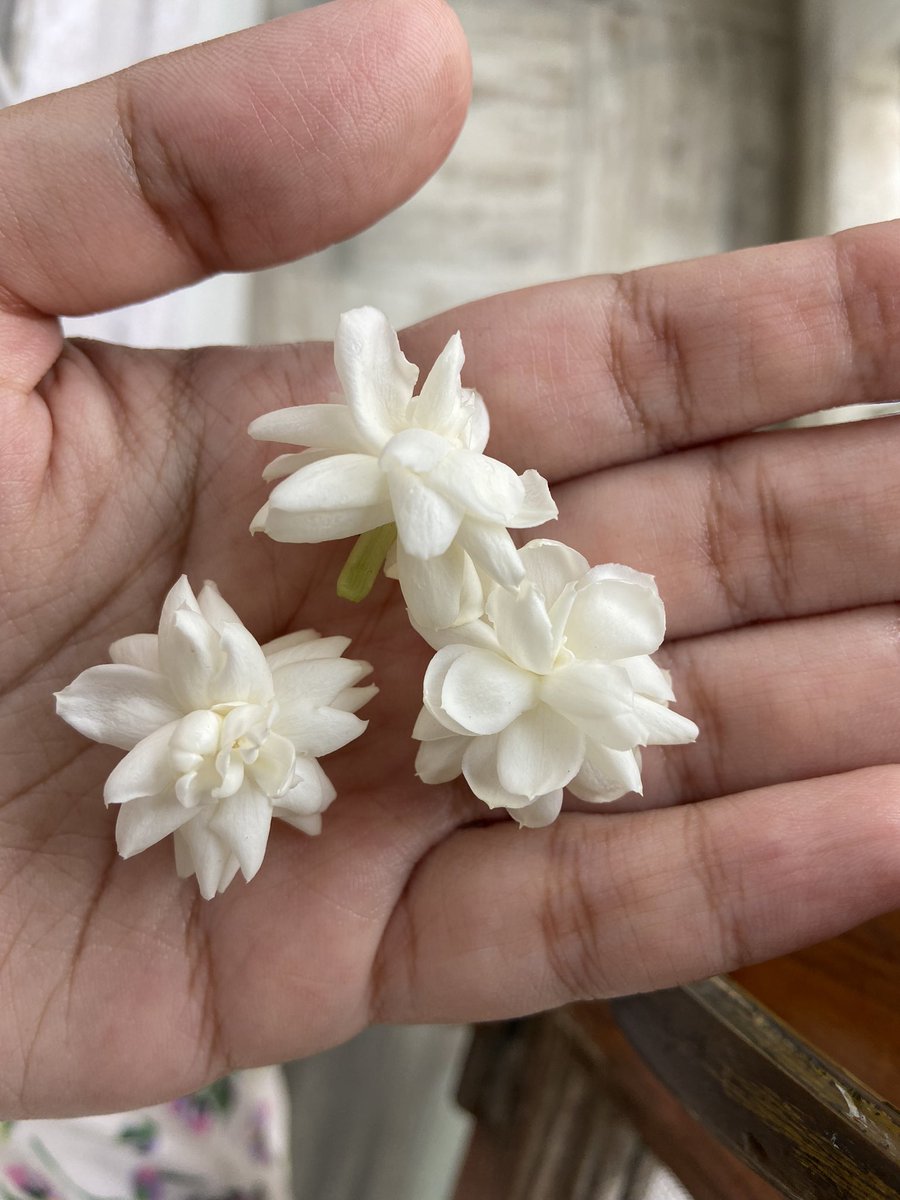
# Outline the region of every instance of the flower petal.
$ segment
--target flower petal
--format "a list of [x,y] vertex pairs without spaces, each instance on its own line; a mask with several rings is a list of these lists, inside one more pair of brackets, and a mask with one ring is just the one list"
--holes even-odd
[[307,629],[286,634],[267,643],[261,647],[268,658],[283,651],[292,650],[312,641],[319,639],[319,634],[314,629]]
[[369,723],[350,712],[333,706],[309,707],[298,703],[279,715],[276,721],[276,727],[279,733],[291,741],[298,753],[318,757],[331,753],[348,744],[363,733]]
[[177,772],[172,763],[170,752],[170,741],[178,726],[178,722],[171,722],[158,728],[137,743],[114,768],[107,779],[104,788],[104,800],[106,804],[123,804],[129,801],[158,794],[173,786]]
[[442,708],[442,693],[447,674],[456,661],[471,650],[470,646],[458,643],[452,643],[439,648],[426,669],[423,684],[423,705],[431,714],[448,732],[469,735],[469,731],[457,723]]
[[498,777],[502,787],[512,793],[526,796],[531,801],[547,793],[563,788],[581,768],[585,752],[585,737],[581,730],[543,704],[539,704],[518,718],[498,735],[497,762]]
[[435,468],[453,452],[453,446],[444,438],[428,429],[408,428],[396,434],[383,449],[379,457],[379,465],[385,473],[401,468],[423,475],[433,472]]
[[211,692],[216,703],[250,702],[254,704],[266,704],[272,698],[273,692],[272,674],[269,661],[256,640],[242,624],[229,623],[222,628],[220,639],[220,651],[224,660],[211,685]]
[[561,811],[563,800],[563,792],[561,788],[537,798],[530,804],[512,811],[512,815],[521,828],[545,828],[554,822]]
[[170,792],[155,796],[148,796],[120,808],[116,823],[116,842],[119,855],[126,859],[142,852],[169,835],[194,816],[194,812],[178,803]]
[[699,729],[693,721],[652,700],[639,695],[634,698],[634,712],[644,729],[644,737],[640,740],[643,745],[682,744],[694,742],[699,735]]
[[335,788],[315,757],[300,755],[295,762],[296,780],[290,791],[278,799],[276,808],[277,814],[290,813],[300,816],[307,816],[325,811],[336,797]]
[[285,737],[271,731],[254,762],[246,770],[252,777],[259,791],[270,800],[278,799],[286,793],[292,784],[296,757],[294,745]]
[[167,680],[161,675],[139,667],[120,664],[106,664],[90,668],[83,672],[68,686],[56,694],[56,710],[59,716],[81,733],[95,741],[129,750],[160,727],[178,719],[181,714]]
[[173,693],[185,712],[210,707],[220,699],[211,692],[211,686],[223,663],[220,637],[202,614],[186,607],[177,610],[169,621],[160,627],[159,648],[161,665],[171,684]]
[[182,575],[172,587],[165,598],[161,612],[160,623],[160,629],[171,620],[179,609],[186,608],[198,613],[200,612],[199,605],[190,586],[186,575]]
[[459,545],[454,543],[442,554],[426,560],[415,558],[398,544],[396,558],[396,574],[412,620],[417,624],[439,629],[476,619],[482,612],[483,592],[480,580],[471,559]]
[[262,473],[263,480],[269,482],[283,478],[312,463],[331,456],[335,451],[324,449],[311,449],[298,453],[289,453],[278,456],[267,464]]
[[286,810],[276,809],[272,815],[310,836],[316,836],[321,833],[322,825],[321,815],[317,813],[307,816],[295,814]]
[[206,580],[197,598],[200,611],[214,630],[220,633],[225,625],[229,623],[241,625],[241,619],[234,610],[222,597],[216,584],[210,580]]
[[339,454],[314,462],[281,481],[272,491],[268,502],[254,520],[251,530],[262,530],[275,540],[291,542],[319,542],[359,534],[391,520],[387,480],[374,457],[362,454]]
[[666,703],[674,701],[675,696],[671,686],[671,676],[669,672],[659,667],[649,655],[643,655],[620,660],[615,665],[625,670],[628,675],[635,692],[655,701]]
[[423,384],[414,406],[414,419],[418,425],[443,435],[457,433],[461,411],[461,392],[460,377],[465,358],[460,335],[458,331],[451,337],[438,357]]
[[526,577],[534,583],[544,597],[548,610],[554,605],[566,586],[582,578],[591,569],[588,561],[580,553],[564,543],[548,539],[532,539],[519,551]]
[[232,856],[229,847],[209,828],[210,812],[205,810],[196,811],[192,819],[184,823],[176,832],[176,865],[179,875],[185,877],[191,873],[196,874],[200,892],[204,899],[212,899],[217,893]]
[[525,670],[543,674],[551,670],[559,648],[543,598],[538,590],[526,580],[515,592],[496,587],[487,598],[486,612],[493,625],[501,647],[511,660]]
[[640,752],[636,750],[618,751],[588,741],[584,764],[568,786],[571,793],[579,799],[593,803],[611,802],[630,792],[641,794],[643,790],[640,769]]
[[120,639],[110,645],[109,652],[112,663],[135,666],[157,673],[160,672],[158,645],[158,636],[154,634],[135,634]]
[[283,408],[258,417],[250,424],[248,432],[254,439],[342,452],[367,452],[371,449],[360,436],[349,408],[342,403],[325,403]]
[[342,690],[334,699],[328,707],[332,709],[351,713],[355,713],[366,704],[370,702],[378,693],[379,689],[377,685],[372,684],[361,687],[353,687]]
[[550,493],[548,482],[535,470],[526,470],[520,478],[524,491],[523,499],[514,517],[506,522],[510,528],[528,528],[543,524],[558,517],[558,509]]
[[424,705],[418,715],[412,731],[412,738],[419,741],[429,741],[437,739],[444,739],[451,736],[448,731],[441,723]]
[[458,532],[463,515],[461,510],[425,483],[419,476],[408,470],[397,468],[387,476],[394,519],[396,523],[399,543],[408,555],[421,559],[432,559],[445,553]]
[[501,786],[497,772],[497,737],[472,737],[463,754],[462,767],[464,776],[474,794],[491,808],[506,808],[512,810],[525,806],[529,801],[526,797],[512,794]]
[[452,735],[435,740],[422,742],[417,753],[415,764],[415,773],[424,783],[434,785],[447,782],[458,777],[462,770],[462,761],[463,755],[471,739],[461,736]]
[[524,577],[524,569],[517,550],[508,530],[501,525],[466,516],[459,530],[458,543],[471,557],[476,565],[490,578],[504,587],[515,589]]
[[234,795],[223,799],[218,803],[209,823],[209,830],[218,836],[237,858],[244,878],[249,882],[258,871],[262,863],[267,843],[272,815],[272,806],[269,800],[254,788],[246,787]]
[[372,671],[371,665],[361,660],[336,658],[302,660],[277,667],[272,674],[280,715],[279,720],[285,718],[294,707],[300,706],[304,709],[330,705],[338,694],[346,688],[353,686]]
[[468,411],[467,416],[460,439],[467,448],[477,453],[482,453],[486,446],[489,439],[490,425],[488,410],[480,394],[473,389],[461,389],[462,400]]
[[334,347],[335,366],[357,428],[371,446],[380,446],[406,424],[410,402],[418,375],[418,369],[407,361],[401,350],[396,334],[383,314],[372,307],[362,307],[344,313],[340,319]]
[[629,750],[643,741],[645,725],[635,712],[635,696],[626,672],[620,668],[599,662],[574,660],[544,678],[541,688],[541,699],[584,731],[590,739],[617,750]]
[[652,577],[615,563],[593,568],[576,588],[577,593],[565,629],[566,645],[577,657],[588,659],[615,660],[654,652],[662,642],[665,631],[665,612]]
[[533,675],[506,659],[486,650],[470,649],[449,666],[441,691],[441,706],[444,712],[466,732],[479,735],[492,734],[502,730],[537,701],[537,681]]
[[481,519],[507,526],[525,500],[525,486],[514,471],[504,463],[466,449],[455,449],[431,468],[428,475],[429,484],[460,509]]

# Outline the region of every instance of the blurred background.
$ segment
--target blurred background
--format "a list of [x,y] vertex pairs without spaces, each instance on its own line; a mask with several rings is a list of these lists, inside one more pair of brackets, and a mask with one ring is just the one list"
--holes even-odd
[[[139,346],[331,338],[340,311],[364,302],[384,309],[396,327],[479,296],[566,276],[633,267],[806,235],[897,215],[900,210],[900,3],[890,0],[456,0],[455,7],[469,35],[475,68],[471,116],[448,162],[416,196],[374,229],[305,261],[247,277],[224,277],[150,304],[70,322],[71,331]],[[286,1069],[292,1097],[295,1195],[302,1200],[445,1200],[465,1143],[468,1120],[451,1102],[466,1039],[464,1029],[373,1029],[346,1046]],[[0,0],[0,102],[10,103],[107,73],[132,62],[311,5],[288,0]],[[683,1194],[622,1124],[605,1200],[676,1197]]]

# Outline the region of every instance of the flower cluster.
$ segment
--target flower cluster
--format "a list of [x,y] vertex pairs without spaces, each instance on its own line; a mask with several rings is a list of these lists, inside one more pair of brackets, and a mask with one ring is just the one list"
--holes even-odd
[[[665,613],[652,576],[616,564],[591,567],[581,554],[560,542],[537,539],[518,550],[509,530],[534,528],[558,515],[546,481],[533,469],[520,474],[484,453],[490,426],[482,397],[461,385],[463,351],[459,334],[451,338],[422,385],[383,314],[364,307],[342,316],[335,344],[335,363],[344,394],[327,403],[288,408],[262,416],[249,427],[252,436],[298,447],[272,461],[264,475],[276,485],[250,527],[282,542],[313,543],[358,535],[337,587],[345,598],[362,600],[380,570],[398,580],[413,625],[436,652],[424,676],[423,706],[412,735],[420,742],[415,771],[425,783],[442,784],[463,774],[473,793],[492,808],[505,808],[522,826],[543,827],[558,817],[565,787],[582,800],[601,803],[641,789],[641,747],[695,740],[697,726],[668,707],[674,698],[668,675],[650,658],[664,639]],[[314,835],[335,792],[317,759],[357,738],[367,724],[354,714],[378,689],[358,686],[371,667],[342,657],[350,639],[301,631],[260,647],[210,582],[196,597],[183,577],[165,600],[157,634],[129,636],[110,647],[111,664],[89,668],[56,697],[60,715],[85,735],[128,751],[106,782],[105,802],[119,806],[116,834],[119,851],[126,858],[174,833],[176,868],[182,876],[195,874],[205,898],[225,889],[239,870],[249,881],[260,868],[273,816]]]
[[320,832],[322,815],[336,793],[317,760],[360,736],[368,724],[354,714],[378,689],[355,686],[372,670],[368,663],[341,658],[350,639],[298,631],[260,647],[211,582],[196,597],[183,576],[165,599],[157,634],[137,634],[110,646],[111,663],[87,669],[56,697],[58,714],[86,736],[128,751],[106,781],[105,803],[120,805],[115,831],[120,855],[129,858],[174,832],[176,867],[181,876],[196,874],[202,895],[208,899],[228,886],[239,869],[249,881],[262,863],[273,816],[311,835]]

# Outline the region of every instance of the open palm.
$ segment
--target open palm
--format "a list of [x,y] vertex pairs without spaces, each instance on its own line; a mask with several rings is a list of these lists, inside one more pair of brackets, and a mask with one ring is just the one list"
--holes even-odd
[[[284,547],[247,534],[268,452],[245,436],[250,419],[277,406],[324,399],[334,384],[328,346],[156,353],[61,341],[55,316],[138,300],[216,270],[255,268],[317,248],[371,222],[415,188],[444,156],[465,111],[469,70],[457,23],[437,0],[343,1],[3,114],[0,120],[0,404],[2,791],[0,795],[0,1116],[126,1108],[188,1091],[231,1068],[305,1054],[345,1038],[372,1020],[479,1020],[696,978],[837,933],[900,899],[896,714],[899,708],[897,422],[759,434],[758,427],[831,404],[888,399],[900,391],[900,314],[893,288],[900,262],[900,230],[886,227],[615,278],[581,280],[481,302],[408,331],[405,353],[425,368],[457,327],[469,354],[464,380],[487,397],[494,429],[490,453],[550,478],[562,517],[552,532],[596,561],[619,561],[656,574],[670,617],[669,657],[682,710],[702,727],[697,746],[647,753],[645,811],[566,812],[552,829],[524,832],[486,816],[461,782],[429,789],[414,779],[411,735],[428,650],[409,628],[396,586],[383,580],[361,608],[334,600],[334,580],[348,546]],[[183,570],[195,585],[212,577],[260,641],[303,626],[353,636],[351,655],[372,661],[380,690],[365,739],[325,762],[339,792],[318,839],[276,826],[261,874],[208,904],[176,876],[168,843],[126,863],[118,859],[101,788],[117,753],[86,742],[54,717],[51,695],[125,634],[154,629],[163,595]]]

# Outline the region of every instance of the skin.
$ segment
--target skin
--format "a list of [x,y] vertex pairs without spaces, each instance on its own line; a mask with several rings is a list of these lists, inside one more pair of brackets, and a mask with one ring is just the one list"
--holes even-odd
[[[476,1021],[695,979],[830,937],[900,903],[900,778],[897,771],[900,545],[897,421],[753,434],[758,427],[830,405],[900,395],[900,228],[889,225],[626,275],[578,280],[478,302],[406,332],[405,352],[425,370],[457,327],[468,351],[464,382],[485,394],[494,421],[490,453],[550,478],[562,517],[547,534],[573,543],[593,561],[622,561],[656,575],[667,606],[679,709],[702,727],[697,746],[647,752],[645,796],[627,811],[571,812],[542,832],[490,820],[462,783],[427,789],[413,777],[412,726],[428,651],[408,628],[397,590],[383,579],[362,608],[334,600],[333,582],[350,546],[284,547],[245,532],[265,493],[259,471],[276,450],[246,438],[247,422],[274,407],[322,400],[335,385],[328,346],[148,353],[61,338],[56,317],[144,299],[216,271],[254,269],[309,252],[368,225],[418,187],[447,153],[465,112],[470,70],[461,30],[440,0],[344,0],[0,114],[0,522],[0,1115],[8,1117],[121,1109],[187,1092],[232,1068],[310,1054],[376,1021]],[[208,904],[174,873],[170,843],[125,863],[117,858],[101,786],[118,753],[88,742],[55,718],[51,696],[125,633],[154,630],[164,593],[183,570],[196,586],[211,576],[261,641],[305,626],[353,635],[352,655],[372,661],[380,688],[365,740],[325,761],[340,793],[317,840],[277,826],[260,876]]]

